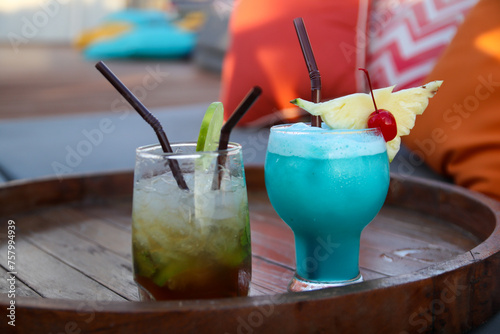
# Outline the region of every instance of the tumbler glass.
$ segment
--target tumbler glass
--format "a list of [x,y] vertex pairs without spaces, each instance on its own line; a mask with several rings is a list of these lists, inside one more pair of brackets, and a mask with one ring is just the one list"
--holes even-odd
[[[247,295],[251,278],[251,247],[247,191],[242,158],[241,145],[231,142],[226,150],[209,152],[196,152],[196,143],[172,144],[173,153],[164,153],[159,145],[144,146],[137,149],[134,177],[132,241],[134,276],[142,300],[206,299]],[[172,162],[176,162],[189,189],[179,188],[171,168]]]

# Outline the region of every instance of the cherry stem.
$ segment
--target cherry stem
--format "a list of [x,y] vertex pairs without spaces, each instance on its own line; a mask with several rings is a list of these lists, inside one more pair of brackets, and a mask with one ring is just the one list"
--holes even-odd
[[371,95],[375,109],[375,113],[376,111],[378,114],[378,109],[374,98],[372,86],[369,74],[367,70],[363,68],[358,68],[358,70],[360,70],[364,72],[366,76],[368,82]]

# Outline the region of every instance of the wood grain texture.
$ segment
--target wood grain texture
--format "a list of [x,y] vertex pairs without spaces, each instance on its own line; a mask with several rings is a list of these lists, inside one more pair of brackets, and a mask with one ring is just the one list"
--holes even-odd
[[[168,328],[169,333],[197,333],[200,329],[212,333],[243,333],[260,332],[314,333],[336,331],[344,333],[423,333],[462,332],[474,328],[500,309],[500,204],[483,196],[449,185],[409,178],[392,177],[389,196],[381,212],[362,234],[360,262],[365,281],[356,285],[303,293],[286,293],[286,286],[295,268],[293,234],[272,209],[266,195],[261,167],[249,167],[246,171],[249,194],[253,256],[253,274],[250,297],[204,301],[138,302],[131,271],[130,241],[132,173],[127,172],[68,177],[61,181],[53,179],[15,182],[0,187],[0,198],[5,205],[0,208],[0,265],[6,263],[6,221],[12,218],[16,223],[16,250],[19,254],[16,316],[24,321],[15,324],[18,332],[62,332],[69,331],[121,333],[164,331]],[[8,285],[1,283],[0,308],[5,310],[10,300],[5,293]],[[0,330],[10,329],[5,322],[0,322]],[[7,274],[5,266],[0,273]]]
[[[20,45],[17,52],[8,44],[0,44],[0,62],[2,70],[0,77],[0,120],[13,119],[109,112],[134,112],[132,108],[122,101],[121,97],[94,67],[96,61],[86,60],[78,49],[68,46],[39,45],[28,42],[28,45]],[[218,100],[221,80],[219,74],[200,69],[191,59],[174,60],[170,59],[136,59],[134,60],[106,60],[106,63],[111,69],[143,102],[149,109],[190,104],[207,103]]]

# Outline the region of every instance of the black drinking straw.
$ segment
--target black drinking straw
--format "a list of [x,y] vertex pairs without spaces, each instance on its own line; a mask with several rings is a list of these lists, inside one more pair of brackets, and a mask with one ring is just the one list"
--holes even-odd
[[[321,99],[321,79],[320,74],[318,69],[307,32],[302,18],[300,17],[293,20],[296,31],[302,51],[309,72],[309,76],[311,81],[311,88],[312,102],[319,103]],[[311,119],[311,126],[321,127],[321,121],[320,116],[315,116],[313,115]]]
[[[114,74],[101,60],[95,66],[97,69],[113,86],[125,99],[154,130],[160,142],[163,152],[167,153],[171,153],[173,152],[166,135],[160,123],[147,109],[134,95]],[[188,190],[188,187],[185,181],[177,161],[169,158],[169,163],[174,177],[180,189]]]
[[[258,86],[254,86],[240,103],[233,113],[223,126],[221,130],[221,133],[219,142],[218,151],[226,150],[228,146],[229,139],[231,131],[239,121],[250,108],[260,95],[262,93],[262,89]],[[226,161],[226,156],[223,154],[219,154],[217,158],[217,168],[216,175],[213,182],[212,189],[216,190],[220,188],[221,181],[223,172],[223,167]]]

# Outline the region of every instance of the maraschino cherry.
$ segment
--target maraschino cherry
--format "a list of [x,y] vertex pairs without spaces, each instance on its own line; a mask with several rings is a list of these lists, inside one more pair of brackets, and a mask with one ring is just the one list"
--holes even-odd
[[358,68],[366,74],[375,110],[373,113],[371,113],[368,119],[368,128],[380,128],[383,135],[385,141],[388,142],[396,137],[397,133],[397,126],[395,118],[392,113],[387,110],[377,108],[373,93],[371,82],[368,71],[363,68]]

